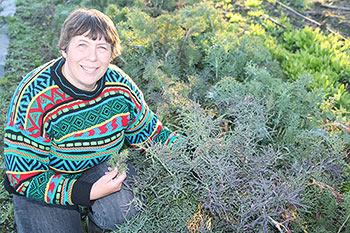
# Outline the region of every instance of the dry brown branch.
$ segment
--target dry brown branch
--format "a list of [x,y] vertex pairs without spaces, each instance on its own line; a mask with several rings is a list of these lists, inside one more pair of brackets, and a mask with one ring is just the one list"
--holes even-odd
[[324,128],[328,128],[332,129],[333,127],[333,129],[346,130],[347,133],[350,133],[350,123],[348,122],[344,123],[344,124],[339,122],[335,122],[334,121],[324,124]]
[[186,34],[184,41],[181,48],[179,52],[178,59],[179,63],[182,55],[182,52],[186,44],[188,38],[193,31],[194,31],[193,28],[190,28]]
[[179,2],[177,3],[176,4],[176,10],[179,10],[188,4],[185,2]]
[[301,17],[306,20],[316,25],[322,29],[325,29],[334,34],[338,35],[344,40],[348,40],[347,38],[343,36],[339,33],[335,31],[326,25],[325,25],[314,20],[306,16],[305,16],[299,12],[284,4],[278,1],[276,1],[276,3],[288,10],[300,17]]
[[350,8],[337,6],[332,5],[320,4],[316,4],[318,5],[325,8],[328,8],[337,10],[350,11]]
[[264,14],[264,17],[271,21],[277,25],[283,28],[284,29],[286,29],[286,26],[282,24],[279,23],[279,22],[268,15]]
[[310,185],[315,185],[319,186],[321,191],[322,191],[324,187],[325,188],[329,189],[332,193],[338,200],[338,202],[342,202],[344,198],[342,194],[335,190],[336,189],[322,182],[318,181],[317,181],[313,178],[311,178],[312,183],[307,184]]
[[276,1],[276,3],[288,10],[297,15],[305,19],[306,20],[315,24],[318,26],[322,26],[320,25],[322,24],[310,18],[303,15],[297,11],[286,5],[278,1]]

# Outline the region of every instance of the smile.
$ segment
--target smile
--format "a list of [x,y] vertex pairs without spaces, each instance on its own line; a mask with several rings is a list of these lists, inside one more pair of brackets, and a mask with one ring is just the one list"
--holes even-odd
[[84,69],[86,72],[91,73],[97,70],[99,68],[92,68],[86,67],[81,65],[82,69]]

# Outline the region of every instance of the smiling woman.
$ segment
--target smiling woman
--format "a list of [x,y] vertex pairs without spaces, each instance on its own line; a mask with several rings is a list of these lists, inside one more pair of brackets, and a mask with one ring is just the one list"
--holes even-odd
[[69,45],[66,50],[67,51],[62,51],[62,55],[66,61],[62,68],[62,72],[69,82],[75,86],[83,90],[89,91],[93,91],[96,87],[97,82],[103,75],[107,71],[109,64],[111,60],[112,53],[112,49],[110,45],[106,41],[103,37],[95,40],[93,40],[88,37],[88,32],[84,35],[76,36],[72,38]]
[[17,89],[10,105],[8,118],[5,128],[5,164],[6,168],[5,187],[13,196],[15,220],[18,232],[82,232],[79,205],[89,207],[89,226],[96,226],[95,230],[113,230],[117,224],[121,224],[138,213],[137,208],[132,203],[134,197],[132,177],[137,174],[130,165],[128,171],[120,174],[117,168],[108,168],[106,163],[113,154],[120,152],[125,143],[142,151],[154,141],[169,145],[177,144],[181,139],[161,124],[156,115],[152,112],[144,101],[142,93],[131,79],[120,69],[109,62],[120,54],[119,38],[114,25],[107,16],[96,10],[79,9],[72,12],[64,22],[58,46],[62,56],[35,69],[27,74]]

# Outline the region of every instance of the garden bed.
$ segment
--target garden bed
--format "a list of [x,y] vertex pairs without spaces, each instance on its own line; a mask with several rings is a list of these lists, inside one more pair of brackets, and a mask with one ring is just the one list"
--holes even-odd
[[[147,150],[146,156],[127,149],[129,159],[137,169],[140,177],[136,190],[148,204],[143,212],[130,222],[120,227],[120,232],[286,232],[350,232],[350,197],[349,166],[346,161],[350,140],[346,130],[349,118],[348,96],[343,92],[341,82],[350,78],[338,71],[348,69],[346,61],[350,49],[341,37],[328,36],[329,30],[313,29],[320,28],[272,1],[247,0],[243,1],[190,1],[179,3],[175,1],[114,1],[92,0],[49,1],[17,0],[17,14],[6,19],[9,24],[11,41],[6,69],[6,81],[2,82],[0,122],[3,126],[6,119],[6,110],[13,92],[24,73],[60,54],[55,47],[60,25],[70,11],[80,5],[98,8],[108,14],[116,24],[122,40],[123,55],[113,62],[122,67],[142,90],[151,108],[168,127],[182,134],[188,143],[181,145],[174,150],[160,145],[155,145]],[[348,37],[349,11],[326,9],[318,4],[305,5],[303,1],[287,1],[283,3],[320,23],[328,15],[328,25]],[[4,190],[0,189],[0,200],[11,214],[0,209],[0,232],[10,232],[14,230],[10,198]],[[339,70],[334,70],[334,63],[318,62],[320,50],[325,60],[338,55]],[[321,67],[329,76],[318,76],[317,70]],[[336,1],[334,5],[346,7],[346,1]],[[309,58],[315,62],[315,67],[302,61]],[[0,150],[3,154],[2,130]],[[329,48],[318,50],[313,48],[314,43],[320,48]],[[303,52],[309,56],[299,56]]]

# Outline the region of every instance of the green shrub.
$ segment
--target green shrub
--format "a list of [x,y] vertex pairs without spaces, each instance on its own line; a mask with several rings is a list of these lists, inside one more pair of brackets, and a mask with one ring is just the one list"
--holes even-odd
[[[244,96],[238,95],[233,95],[225,99],[213,101],[224,114],[210,110],[205,110],[197,104],[193,103],[183,109],[179,121],[182,134],[186,135],[187,142],[173,149],[157,144],[147,150],[147,156],[143,161],[138,154],[133,156],[133,161],[140,170],[137,189],[145,203],[145,210],[133,221],[121,227],[123,230],[141,226],[150,231],[187,232],[186,227],[196,225],[197,229],[201,228],[205,232],[272,232],[275,228],[274,222],[284,222],[285,227],[292,229],[298,223],[294,223],[296,216],[311,227],[316,227],[313,219],[318,212],[312,208],[318,195],[317,189],[310,191],[309,186],[311,178],[324,183],[332,182],[337,185],[335,190],[339,188],[344,166],[342,155],[330,156],[328,151],[322,147],[314,149],[312,156],[306,159],[297,154],[299,150],[293,147],[303,147],[296,142],[287,145],[282,141],[275,140],[273,144],[265,142],[270,141],[274,131],[268,124],[271,112],[267,111],[264,101],[258,99],[251,95]],[[331,218],[335,212],[339,214],[339,204],[329,205],[324,201],[325,211],[321,214],[326,218]],[[333,225],[337,226],[340,222],[332,220],[323,226],[331,230]],[[197,204],[203,209],[201,213],[201,221],[195,221],[198,211]],[[294,218],[285,217],[293,212],[297,213]],[[190,206],[185,210],[179,211],[184,204]]]
[[[307,26],[305,29],[285,33],[283,47],[288,51],[280,54],[285,54],[285,56],[281,61],[282,66],[290,78],[295,79],[299,77],[302,74],[308,73],[313,75],[314,81],[312,85],[317,88],[323,88],[328,95],[334,97],[340,106],[348,106],[350,102],[350,97],[342,83],[348,83],[350,80],[350,62],[349,49],[350,43],[341,41],[340,38],[331,34],[326,36],[317,29],[313,30]],[[281,51],[274,51],[277,53]]]
[[[149,1],[145,6],[143,1],[96,1],[89,0],[55,1],[56,6],[48,5],[50,1],[37,3],[18,0],[18,18],[8,18],[11,41],[6,78],[10,77],[4,85],[6,91],[1,93],[2,105],[7,106],[17,81],[36,64],[57,55],[56,44],[59,26],[71,10],[79,6],[98,7],[108,14],[116,24],[123,46],[122,56],[115,60],[142,90],[147,102],[167,126],[183,135],[184,143],[172,149],[156,144],[147,149],[147,155],[137,153],[131,150],[124,151],[121,157],[127,156],[139,173],[134,192],[139,196],[134,200],[143,211],[129,222],[119,227],[120,232],[277,232],[278,225],[294,232],[335,232],[341,228],[345,233],[349,228],[349,174],[345,171],[348,167],[344,159],[349,141],[343,131],[330,128],[334,120],[346,127],[347,97],[340,83],[347,82],[348,57],[349,45],[331,36],[327,37],[317,31],[305,29],[283,33],[261,19],[264,1],[244,1],[242,6],[233,7],[234,1],[227,1],[225,10],[248,9],[246,13],[240,13],[240,19],[228,21],[221,8],[216,9],[213,2],[187,1],[186,5],[176,7],[177,1]],[[0,188],[1,201],[5,209],[12,208],[8,194]],[[1,211],[0,225],[13,222],[13,216]],[[48,32],[48,37],[34,41],[31,35],[38,30],[37,35]],[[38,9],[45,9],[55,14],[34,14]],[[30,60],[27,55],[37,61],[32,64],[23,64],[23,59]],[[0,122],[5,123],[6,112],[2,110]],[[283,36],[281,40],[276,39],[279,34]],[[28,19],[33,25],[25,24]],[[14,229],[12,224],[7,232]],[[44,18],[46,23],[39,25]]]
[[294,80],[299,78],[302,75],[308,74],[312,76],[312,81],[309,86],[311,88],[319,88],[323,89],[325,99],[320,105],[324,113],[320,120],[325,124],[331,124],[332,126],[326,128],[331,131],[342,131],[346,133],[344,125],[348,125],[350,116],[349,112],[350,94],[346,89],[349,82],[350,73],[349,52],[349,43],[341,41],[338,37],[331,35],[326,36],[317,29],[315,30],[307,27],[299,30],[287,32],[283,34],[283,41],[279,44],[271,39],[268,43],[272,53],[281,64],[288,77]]

